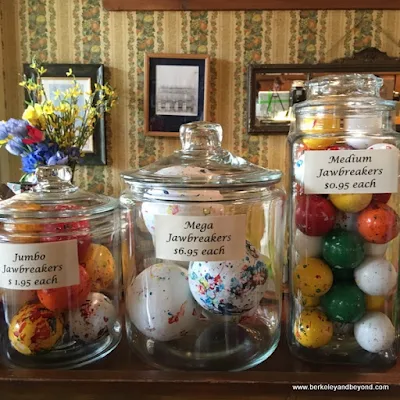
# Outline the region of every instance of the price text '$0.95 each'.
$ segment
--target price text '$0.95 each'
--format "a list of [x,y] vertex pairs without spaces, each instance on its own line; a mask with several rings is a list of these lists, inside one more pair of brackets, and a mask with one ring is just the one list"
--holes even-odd
[[376,187],[376,181],[377,180],[373,179],[369,181],[361,181],[352,183],[346,182],[326,182],[324,188],[326,189],[347,191],[351,189],[373,188]]

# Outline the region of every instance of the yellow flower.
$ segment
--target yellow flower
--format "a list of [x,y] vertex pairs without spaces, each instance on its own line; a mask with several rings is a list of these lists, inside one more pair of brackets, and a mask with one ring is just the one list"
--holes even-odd
[[80,110],[78,106],[79,105],[73,105],[72,109],[72,113],[75,115],[78,115]]
[[62,94],[58,88],[55,92],[54,90],[54,93],[53,93],[56,100],[60,98],[61,94]]
[[26,85],[27,90],[30,91],[36,91],[36,90],[38,86],[38,85],[34,83],[28,82]]
[[31,124],[31,125],[36,127],[41,130],[44,130],[46,126],[46,119],[43,112],[42,106],[39,104],[35,104],[34,106],[30,105],[26,108],[21,118],[27,121]]
[[66,76],[68,76],[68,77],[73,75],[73,72],[71,68],[69,68],[68,73],[67,71]]
[[69,88],[70,97],[75,97],[73,98],[79,97],[83,94],[82,91],[81,91],[79,86],[75,86],[70,89]]
[[54,113],[54,108],[53,104],[49,101],[47,101],[43,106],[43,113],[49,115]]
[[106,95],[111,97],[111,95],[112,97],[114,93],[113,91],[110,87],[106,86],[103,86],[103,89]]
[[59,121],[57,116],[56,115],[52,115],[50,119],[50,123],[52,127],[56,129],[59,128],[59,123],[58,123]]
[[40,87],[38,87],[37,92],[38,100],[42,100],[46,97],[45,96],[44,90]]
[[96,121],[97,113],[96,107],[90,107],[90,110],[88,111],[87,118],[86,122],[87,126],[91,127]]
[[42,75],[46,73],[48,71],[43,67],[41,67],[36,71],[40,74],[38,75]]
[[79,112],[80,111],[78,106],[77,105],[73,105],[71,108],[70,117],[68,121],[66,121],[70,124],[73,124],[77,120]]
[[56,106],[56,111],[58,111],[62,113],[66,113],[70,111],[71,107],[69,103],[65,102],[62,102],[57,108]]

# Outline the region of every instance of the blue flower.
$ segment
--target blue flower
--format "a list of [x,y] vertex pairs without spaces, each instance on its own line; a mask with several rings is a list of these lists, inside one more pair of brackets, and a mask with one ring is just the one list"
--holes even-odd
[[17,156],[21,156],[29,151],[26,145],[23,144],[21,139],[17,137],[14,137],[8,141],[7,142],[5,146],[6,150],[10,153]]
[[27,173],[33,173],[37,167],[37,166],[42,164],[42,160],[36,155],[34,153],[30,153],[23,157],[22,158],[22,170]]
[[6,127],[6,122],[4,121],[0,121],[0,140],[3,140],[7,139],[9,135],[8,131]]
[[40,142],[35,144],[31,146],[32,150],[32,153],[44,160],[45,162],[58,151],[58,146],[55,144],[46,141],[44,142]]
[[28,123],[25,121],[11,118],[7,121],[1,121],[0,124],[0,140],[4,140],[8,138],[10,136],[17,137],[21,139],[25,138],[27,135],[27,127]]
[[60,151],[58,145],[50,142],[44,141],[31,146],[32,152],[22,157],[22,161],[23,171],[27,173],[33,173],[38,166],[43,165],[64,165],[68,163],[68,155],[66,155]]

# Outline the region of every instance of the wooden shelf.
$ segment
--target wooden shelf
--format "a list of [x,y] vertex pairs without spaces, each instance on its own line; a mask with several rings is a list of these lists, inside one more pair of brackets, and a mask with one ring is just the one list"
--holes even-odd
[[211,0],[103,0],[104,8],[111,11],[136,11],[140,10],[159,11],[223,10],[279,10],[320,9],[400,9],[400,3],[395,0],[382,0],[378,2],[375,0],[355,0],[351,1],[345,0],[338,0],[334,1],[324,0],[217,0],[219,1]]
[[[68,371],[44,370],[26,370],[8,369],[0,363],[0,399],[5,400],[40,400],[55,399],[60,400],[107,399],[114,400],[130,398],[140,400],[149,398],[156,399],[167,395],[175,399],[244,399],[248,400],[261,395],[263,399],[288,399],[293,393],[292,384],[322,383],[341,384],[351,383],[356,384],[390,384],[390,391],[380,392],[326,392],[324,399],[343,398],[380,398],[383,392],[385,397],[400,399],[400,364],[390,370],[382,372],[370,372],[346,366],[327,366],[308,364],[293,358],[290,354],[284,337],[274,354],[263,364],[251,370],[237,373],[221,372],[172,372],[155,370],[139,361],[129,349],[125,338],[115,351],[104,360],[83,369]],[[296,399],[310,398],[298,393]],[[319,392],[320,397],[325,394]]]

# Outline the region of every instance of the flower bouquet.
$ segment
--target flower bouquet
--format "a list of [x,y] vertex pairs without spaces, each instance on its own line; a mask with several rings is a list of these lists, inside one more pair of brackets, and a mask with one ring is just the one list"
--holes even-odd
[[70,88],[63,92],[55,91],[51,100],[41,83],[41,78],[47,70],[33,61],[30,66],[35,72],[35,77],[28,79],[24,75],[24,79],[20,84],[27,91],[29,99],[21,120],[11,118],[7,121],[0,121],[0,147],[4,146],[8,152],[22,158],[22,170],[24,174],[20,181],[31,181],[35,170],[38,166],[61,165],[69,165],[74,172],[76,166],[84,157],[83,149],[86,143],[93,133],[97,120],[110,111],[115,104],[117,99],[116,91],[108,84],[102,85],[95,83],[93,92],[85,93],[87,97],[83,105],[79,106],[78,100],[84,95],[71,69],[66,74],[73,82]]

